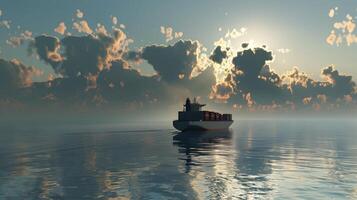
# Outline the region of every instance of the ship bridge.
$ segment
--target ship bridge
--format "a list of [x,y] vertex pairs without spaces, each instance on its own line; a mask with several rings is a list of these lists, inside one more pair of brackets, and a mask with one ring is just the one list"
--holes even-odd
[[206,106],[204,105],[206,104],[201,104],[197,102],[196,98],[195,97],[193,103],[192,104],[189,98],[188,99],[187,97],[186,102],[184,105],[183,111],[186,112],[191,112],[202,111],[202,107]]

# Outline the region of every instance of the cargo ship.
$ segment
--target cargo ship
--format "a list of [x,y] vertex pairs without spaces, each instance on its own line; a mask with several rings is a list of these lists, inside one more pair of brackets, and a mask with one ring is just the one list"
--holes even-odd
[[173,120],[173,126],[178,130],[182,131],[201,130],[223,130],[228,129],[233,122],[231,114],[221,114],[217,112],[207,111],[203,111],[202,108],[206,104],[201,104],[197,102],[195,97],[193,103],[187,97],[186,102],[183,106],[183,110],[178,112],[178,120]]

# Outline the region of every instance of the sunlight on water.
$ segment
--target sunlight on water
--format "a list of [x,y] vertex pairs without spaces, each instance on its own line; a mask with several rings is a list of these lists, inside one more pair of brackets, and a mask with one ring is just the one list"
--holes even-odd
[[243,120],[235,123],[232,130],[220,132],[197,132],[179,133],[169,129],[163,129],[162,125],[137,131],[110,126],[92,131],[80,131],[80,129],[37,129],[21,130],[7,128],[1,131],[0,160],[0,199],[205,199],[331,199],[357,199],[357,124],[353,121],[314,120],[310,121],[291,121],[287,120],[275,121]]

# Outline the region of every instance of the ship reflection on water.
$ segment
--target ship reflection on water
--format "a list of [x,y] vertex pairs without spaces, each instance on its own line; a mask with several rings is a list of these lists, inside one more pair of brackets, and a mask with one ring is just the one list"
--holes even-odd
[[232,135],[231,131],[227,130],[221,131],[194,131],[180,132],[176,133],[173,137],[173,144],[179,147],[179,152],[185,156],[179,159],[186,161],[185,165],[186,167],[185,171],[187,174],[190,170],[191,165],[198,165],[199,160],[194,160],[193,157],[206,156],[211,155],[212,151],[216,150],[216,146],[225,144],[229,145],[231,141]]
[[[227,131],[185,132],[176,133],[173,137],[173,144],[178,147],[178,152],[182,155],[178,158],[184,162],[182,171],[190,176],[190,185],[199,199],[237,199],[245,199],[249,198],[258,199],[271,197],[270,191],[274,190],[268,182],[268,177],[271,172],[270,164],[260,156],[264,157],[264,152],[259,153],[259,147],[253,147],[258,149],[251,150],[252,146],[247,147],[247,143],[243,145],[239,145],[237,139],[247,140],[246,136],[240,136],[240,133],[233,134],[232,129]],[[259,156],[245,156],[250,154],[250,150],[261,155]]]

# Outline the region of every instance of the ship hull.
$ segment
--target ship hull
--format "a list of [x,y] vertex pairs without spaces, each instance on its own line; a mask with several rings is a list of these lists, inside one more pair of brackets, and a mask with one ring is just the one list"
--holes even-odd
[[182,131],[201,130],[225,130],[229,128],[233,122],[234,121],[182,121],[176,120],[174,121],[173,122],[173,126],[178,130]]

